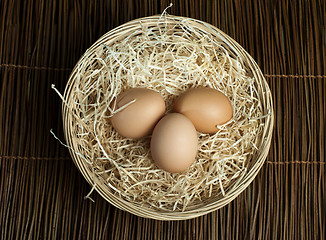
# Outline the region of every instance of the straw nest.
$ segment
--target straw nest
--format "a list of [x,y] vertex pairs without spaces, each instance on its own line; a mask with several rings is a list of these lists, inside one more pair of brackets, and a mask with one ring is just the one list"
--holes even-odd
[[[117,207],[141,216],[167,220],[192,218],[207,213],[225,205],[237,196],[254,179],[265,159],[269,148],[273,121],[273,112],[270,91],[257,65],[247,53],[233,40],[221,31],[206,23],[193,19],[171,16],[164,13],[160,16],[153,16],[129,22],[105,34],[88,50],[76,65],[71,75],[64,94],[63,112],[65,135],[75,163],[92,186],[106,199]],[[226,124],[218,127],[217,134],[205,134],[198,132],[199,150],[194,164],[185,172],[174,174],[166,172],[156,167],[151,158],[150,149],[150,136],[137,140],[128,139],[119,135],[111,126],[110,119],[116,112],[111,107],[120,93],[127,88],[144,87],[160,92],[165,100],[169,113],[176,97],[190,88],[207,87],[218,89],[230,99],[234,109],[233,119]]]

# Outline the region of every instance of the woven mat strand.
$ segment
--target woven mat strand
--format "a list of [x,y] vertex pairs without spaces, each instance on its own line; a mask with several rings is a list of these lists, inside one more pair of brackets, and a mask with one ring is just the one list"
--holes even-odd
[[0,239],[300,239],[326,239],[325,143],[326,103],[326,37],[325,28],[326,4],[321,1],[266,1],[237,1],[175,0],[169,12],[176,15],[188,16],[212,23],[238,41],[255,59],[265,74],[273,95],[276,118],[271,150],[265,165],[255,180],[240,196],[227,206],[208,215],[191,220],[176,222],[165,222],[140,218],[117,209],[106,202],[96,193],[91,194],[96,203],[83,199],[91,189],[70,160],[68,151],[55,140],[50,133],[50,128],[63,140],[60,100],[51,87],[53,83],[63,92],[69,73],[83,52],[104,33],[125,22],[137,18],[161,13],[171,1],[140,1],[122,0],[100,1],[45,1],[13,1],[0,1],[0,201]]

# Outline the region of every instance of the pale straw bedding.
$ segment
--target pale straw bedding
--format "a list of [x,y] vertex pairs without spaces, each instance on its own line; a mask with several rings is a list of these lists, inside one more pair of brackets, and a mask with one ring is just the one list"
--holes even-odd
[[[252,161],[252,155],[259,147],[261,143],[260,134],[264,127],[264,119],[261,102],[258,93],[258,85],[252,74],[236,53],[222,40],[208,32],[190,24],[186,21],[175,21],[165,14],[149,27],[139,24],[138,28],[111,44],[102,44],[95,53],[77,66],[71,94],[65,99],[71,115],[70,129],[75,152],[83,156],[84,161],[92,168],[93,176],[104,180],[109,191],[127,201],[161,210],[174,211],[181,211],[194,204],[224,194],[233,182],[246,172],[248,161]],[[157,168],[151,159],[150,148],[150,136],[139,140],[126,139],[118,134],[110,125],[110,117],[115,114],[113,110],[116,98],[123,90],[135,87],[145,87],[160,92],[165,100],[169,112],[177,96],[190,88],[207,87],[218,89],[230,99],[234,109],[233,119],[223,126],[219,126],[216,134],[203,134],[198,132],[199,150],[194,164],[185,172],[178,174],[172,174]]]

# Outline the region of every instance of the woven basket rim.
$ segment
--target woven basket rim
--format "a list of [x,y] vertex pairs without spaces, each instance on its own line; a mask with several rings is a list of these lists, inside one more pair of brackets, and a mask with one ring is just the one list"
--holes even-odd
[[[239,194],[245,190],[254,179],[263,165],[265,161],[270,147],[274,122],[274,114],[272,96],[268,85],[259,67],[252,57],[233,39],[216,27],[208,23],[198,20],[186,17],[169,15],[165,18],[175,21],[189,21],[189,23],[199,25],[204,28],[208,29],[216,34],[235,52],[242,55],[253,71],[254,76],[263,91],[263,96],[265,107],[269,109],[270,115],[266,117],[266,122],[263,135],[264,140],[256,160],[253,165],[245,175],[230,189],[225,192],[225,196],[217,201],[210,203],[203,207],[196,209],[181,211],[168,212],[140,206],[136,204],[127,201],[112,194],[107,188],[103,186],[98,178],[93,178],[92,173],[87,166],[87,163],[78,155],[69,148],[70,153],[75,164],[85,178],[103,198],[116,207],[142,217],[160,220],[184,220],[193,218],[207,214],[226,205],[236,198]],[[160,19],[161,15],[156,15],[147,17],[140,18],[127,22],[108,32],[101,37],[89,48],[79,60],[70,74],[66,88],[64,92],[64,98],[66,101],[69,97],[72,89],[77,66],[83,61],[87,61],[87,57],[99,47],[103,43],[121,36],[121,32],[126,33],[140,27],[140,21],[142,24],[151,23],[156,23]],[[71,132],[67,123],[69,120],[69,110],[63,101],[62,106],[63,125],[64,133],[67,144],[73,148],[73,142],[71,136]]]

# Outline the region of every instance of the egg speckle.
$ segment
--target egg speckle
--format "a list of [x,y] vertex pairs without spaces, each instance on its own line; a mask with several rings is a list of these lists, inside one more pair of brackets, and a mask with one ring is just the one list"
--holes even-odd
[[188,118],[181,114],[177,113],[170,113],[161,119],[156,126],[153,132],[151,142],[151,154],[154,161],[158,167],[168,172],[173,173],[177,173],[185,171],[195,160],[198,148],[198,139],[196,130],[192,123]]
[[217,125],[225,124],[232,118],[233,114],[233,108],[231,103],[227,97],[221,92],[215,89],[211,88],[195,88],[187,91],[178,97],[174,105],[174,111],[180,113],[184,115],[191,120],[195,127],[197,131],[205,133],[216,133],[218,129],[217,130]]
[[165,103],[163,98],[160,93],[149,89],[141,88],[133,88],[128,90],[127,90],[118,96],[117,103],[115,109],[118,109],[129,103],[134,100],[136,101],[129,105],[124,109],[118,112],[112,116],[111,121],[113,128],[121,135],[125,137],[130,138],[137,139],[151,134],[156,124],[165,113]]

